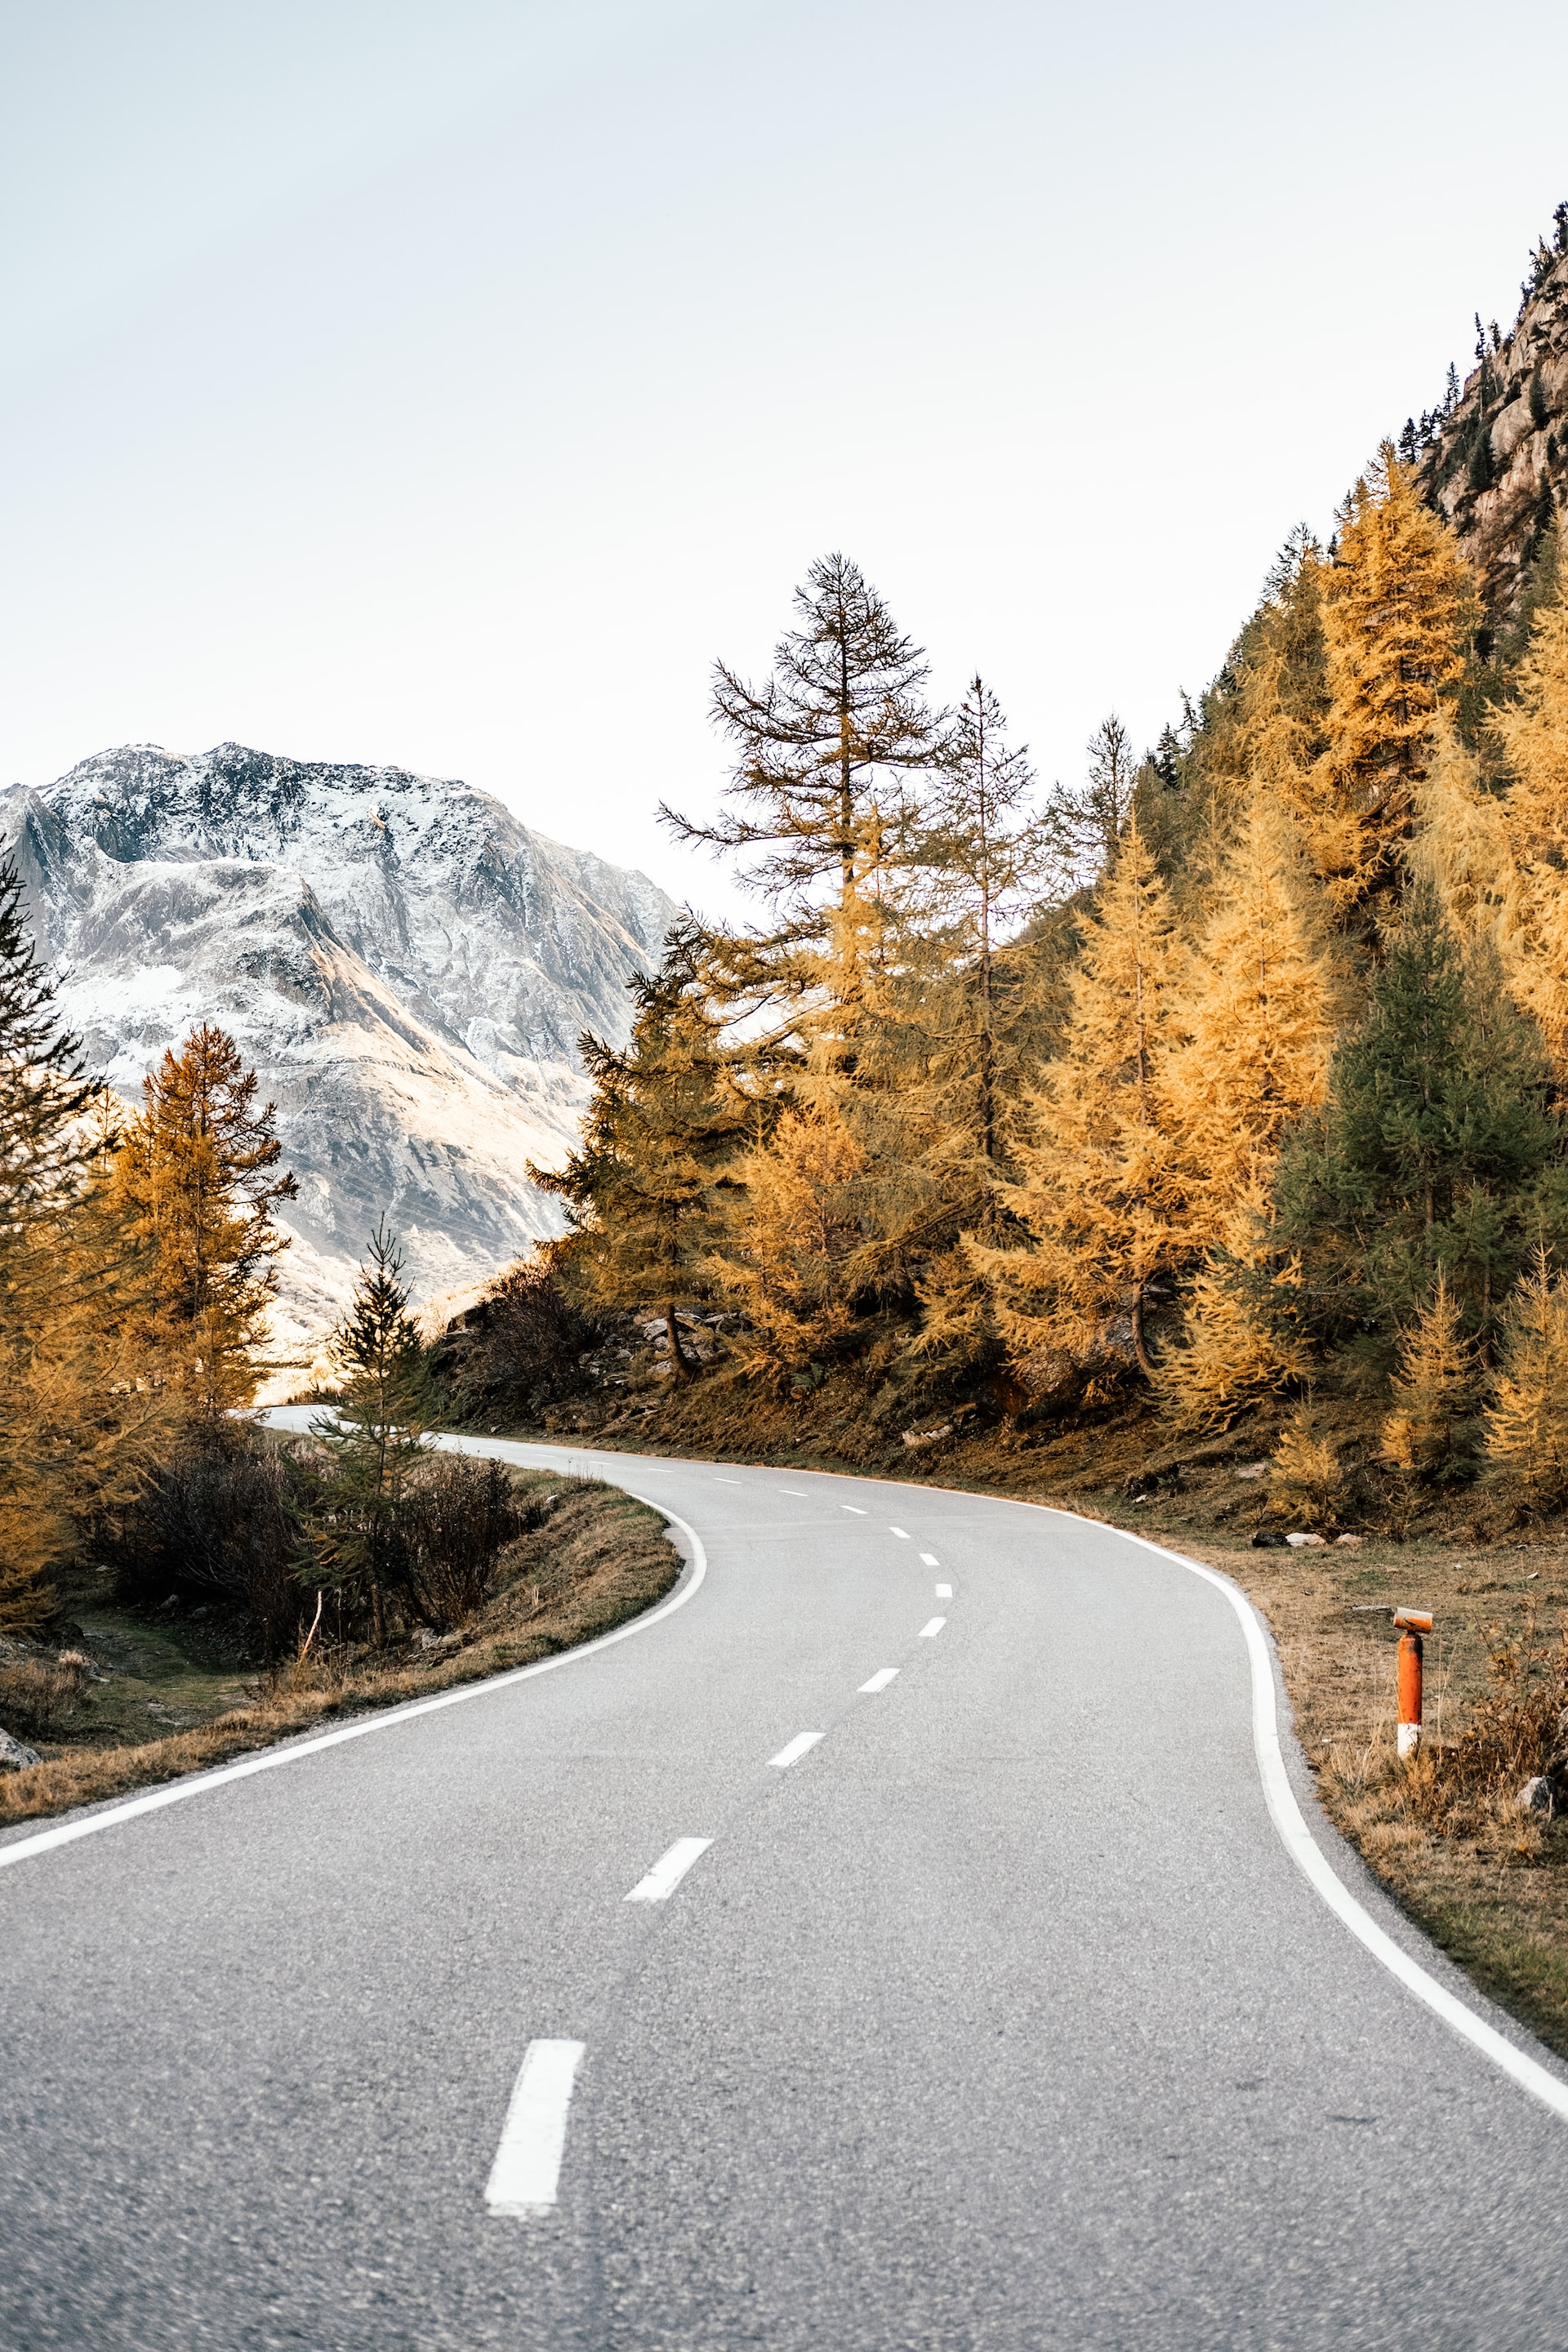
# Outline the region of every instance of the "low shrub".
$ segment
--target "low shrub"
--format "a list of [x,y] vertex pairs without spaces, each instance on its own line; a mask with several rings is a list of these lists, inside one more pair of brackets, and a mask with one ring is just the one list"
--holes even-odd
[[527,1259],[504,1271],[481,1300],[449,1328],[432,1353],[431,1368],[458,1418],[534,1422],[545,1406],[576,1391],[584,1384],[582,1360],[603,1338],[603,1326],[584,1315],[546,1266]]
[[247,1622],[263,1657],[272,1658],[293,1645],[309,1608],[294,1572],[302,1512],[310,1506],[310,1445],[280,1449],[243,1423],[219,1423],[193,1426],[172,1459],[162,1467],[127,1520],[113,1550],[121,1597],[135,1607],[157,1607],[173,1596],[189,1604],[216,1602]]
[[1425,1769],[1413,1778],[1412,1806],[1418,1818],[1445,1833],[1474,1830],[1481,1815],[1500,1803],[1510,1807],[1527,1781],[1545,1774],[1560,1784],[1559,1803],[1568,1800],[1568,1624],[1554,1640],[1538,1638],[1533,1619],[1518,1636],[1510,1637],[1495,1626],[1489,1642],[1489,1691],[1476,1704],[1459,1738],[1431,1754]]
[[506,1547],[543,1517],[538,1499],[521,1496],[500,1464],[447,1454],[437,1456],[419,1475],[402,1505],[397,1522],[401,1584],[417,1615],[440,1631],[455,1631],[484,1603],[492,1588],[497,1561]]
[[15,1734],[47,1738],[74,1710],[89,1672],[89,1662],[80,1652],[64,1652],[53,1665],[43,1660],[26,1659],[0,1668],[0,1724]]

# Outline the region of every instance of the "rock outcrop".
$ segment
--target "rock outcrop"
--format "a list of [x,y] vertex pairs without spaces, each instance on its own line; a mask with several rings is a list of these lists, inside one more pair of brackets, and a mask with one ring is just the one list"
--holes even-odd
[[1568,496],[1568,210],[1558,208],[1555,247],[1538,249],[1515,326],[1506,337],[1493,334],[1455,401],[1406,430],[1405,455],[1416,455],[1426,495],[1453,525],[1477,572],[1489,617],[1495,625],[1516,612],[1533,555]]

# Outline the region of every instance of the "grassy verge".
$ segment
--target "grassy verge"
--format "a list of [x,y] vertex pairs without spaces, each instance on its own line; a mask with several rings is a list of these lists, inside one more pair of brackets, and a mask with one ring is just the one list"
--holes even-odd
[[[169,1623],[127,1616],[79,1588],[66,1596],[72,1616],[64,1638],[92,1663],[73,1712],[48,1737],[32,1739],[42,1761],[25,1770],[0,1775],[0,1825],[98,1801],[220,1763],[321,1725],[500,1673],[587,1642],[647,1609],[670,1590],[681,1567],[658,1512],[604,1484],[518,1472],[520,1485],[554,1491],[557,1500],[542,1527],[521,1538],[501,1558],[494,1591],[458,1635],[429,1650],[414,1642],[380,1653],[344,1652],[249,1676],[225,1655],[223,1632],[194,1621]],[[0,1719],[4,1719],[4,1668],[0,1666]]]
[[1255,1422],[1215,1444],[1188,1450],[1171,1486],[1134,1501],[1128,1492],[1170,1461],[1146,1415],[1133,1411],[1029,1438],[1004,1426],[914,1451],[867,1412],[863,1391],[834,1380],[805,1402],[762,1398],[720,1380],[620,1412],[570,1408],[556,1420],[581,1442],[884,1476],[1059,1505],[1150,1536],[1228,1572],[1265,1612],[1278,1643],[1297,1729],[1326,1811],[1409,1915],[1492,1997],[1568,2058],[1568,1823],[1519,1814],[1506,1790],[1444,1834],[1423,1815],[1420,1781],[1394,1756],[1394,1637],[1380,1607],[1402,1604],[1433,1611],[1437,1629],[1427,1643],[1427,1729],[1434,1751],[1458,1738],[1489,1683],[1489,1656],[1500,1643],[1556,1636],[1568,1616],[1568,1539],[1560,1528],[1489,1538],[1472,1497],[1430,1507],[1403,1544],[1369,1538],[1356,1549],[1255,1549],[1249,1539],[1263,1515],[1264,1486],[1238,1475],[1273,1449],[1278,1429]]

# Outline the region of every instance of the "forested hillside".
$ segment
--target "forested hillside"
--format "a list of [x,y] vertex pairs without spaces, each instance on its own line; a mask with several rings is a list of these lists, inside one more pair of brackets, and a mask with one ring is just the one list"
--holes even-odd
[[[1557,318],[1568,212],[1535,266],[1520,330],[1444,409],[1382,447],[1345,496],[1326,544],[1303,527],[1279,553],[1215,682],[1141,761],[1114,716],[1096,734],[1081,786],[1040,790],[1007,726],[1000,682],[976,676],[954,709],[932,708],[926,655],[853,562],[836,554],[813,566],[765,678],[716,667],[713,711],[732,752],[727,804],[715,824],[669,824],[729,856],[755,898],[753,925],[678,929],[659,970],[638,983],[630,1045],[585,1045],[596,1090],[582,1146],[563,1171],[536,1176],[564,1201],[573,1229],[547,1257],[575,1344],[533,1347],[516,1280],[447,1351],[472,1410],[501,1410],[515,1358],[533,1410],[595,1366],[593,1423],[646,1410],[786,1415],[801,1444],[829,1404],[863,1454],[989,1423],[1026,1443],[1061,1425],[1132,1414],[1167,1449],[1260,1416],[1292,1516],[1407,1517],[1424,1497],[1481,1478],[1537,1511],[1568,1499],[1568,1169],[1563,1118],[1568,1060],[1568,579],[1557,524],[1558,429],[1540,430],[1528,541],[1506,583],[1471,503],[1456,504],[1451,448],[1510,390],[1530,417],[1564,389],[1537,329]],[[659,1364],[639,1370],[632,1317],[659,1341]]]

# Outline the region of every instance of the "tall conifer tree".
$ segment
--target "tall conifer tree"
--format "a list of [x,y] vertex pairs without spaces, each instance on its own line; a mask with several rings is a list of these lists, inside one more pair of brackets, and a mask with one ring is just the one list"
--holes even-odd
[[721,1018],[709,1004],[700,934],[689,924],[672,930],[659,973],[632,980],[637,1013],[628,1045],[618,1051],[586,1034],[581,1047],[595,1089],[580,1147],[559,1171],[530,1168],[531,1180],[565,1202],[570,1235],[555,1255],[600,1307],[655,1304],[666,1317],[672,1369],[679,1381],[692,1375],[679,1336],[679,1310],[713,1296],[715,1255],[724,1238],[727,1196],[740,1185],[738,1160],[769,1115],[766,1102],[744,1093],[722,1048]]
[[158,1292],[157,1339],[192,1410],[213,1416],[247,1405],[254,1395],[267,1338],[267,1318],[278,1287],[277,1261],[289,1242],[276,1225],[276,1208],[299,1192],[293,1174],[282,1171],[274,1104],[257,1107],[258,1076],[246,1069],[235,1040],[215,1024],[202,1024],[144,1080],[144,1108],[131,1125],[116,1176],[125,1209],[155,1252]]
[[1410,830],[1415,793],[1428,769],[1434,729],[1445,698],[1458,685],[1477,610],[1471,576],[1451,532],[1423,501],[1412,475],[1385,443],[1368,476],[1356,483],[1342,512],[1335,553],[1324,577],[1321,608],[1329,704],[1325,718],[1326,749],[1314,767],[1302,812],[1309,840],[1331,898],[1346,921],[1363,922],[1396,898],[1403,880],[1402,848]]
[[1118,1317],[1128,1318],[1132,1354],[1145,1373],[1153,1370],[1145,1329],[1150,1287],[1173,1268],[1180,1255],[1178,1186],[1163,1107],[1163,1085],[1184,960],[1165,888],[1132,819],[1096,911],[1087,919],[1082,953],[1072,976],[1070,1011],[1059,1051],[1024,1096],[1016,1153],[1019,1174],[1002,1197],[1030,1239],[1022,1248],[967,1244],[973,1261],[993,1286],[1002,1333],[1016,1354],[1042,1349],[1079,1353],[1102,1347]]
[[1467,966],[1428,883],[1415,885],[1374,989],[1369,1017],[1339,1047],[1331,1068],[1329,1102],[1293,1134],[1280,1167],[1281,1242],[1301,1252],[1308,1307],[1321,1329],[1344,1335],[1360,1326],[1380,1330],[1386,1340],[1418,1316],[1441,1267],[1469,1336],[1487,1346],[1504,1297],[1536,1234],[1561,1227],[1565,1214],[1559,1129],[1549,1113],[1549,1074],[1539,1032],[1510,1002],[1494,953],[1482,942]]
[[1310,877],[1290,824],[1264,793],[1255,791],[1214,890],[1212,908],[1190,962],[1174,1020],[1184,1040],[1167,1057],[1161,1080],[1186,1205],[1188,1244],[1198,1248],[1219,1237],[1233,1203],[1253,1178],[1271,1172],[1283,1133],[1325,1093],[1334,1006],[1332,977],[1312,919]]
[[809,974],[793,974],[790,950],[824,940],[826,909],[849,894],[863,866],[873,817],[879,862],[897,855],[909,776],[934,757],[937,731],[922,696],[928,667],[923,651],[898,628],[888,607],[854,562],[837,552],[813,564],[795,600],[798,625],[778,642],[770,677],[753,685],[721,661],[714,675],[713,716],[734,749],[726,812],[711,824],[696,824],[665,807],[660,814],[681,838],[735,853],[744,861],[741,878],[772,909],[777,929],[750,942],[757,979],[810,985]]

